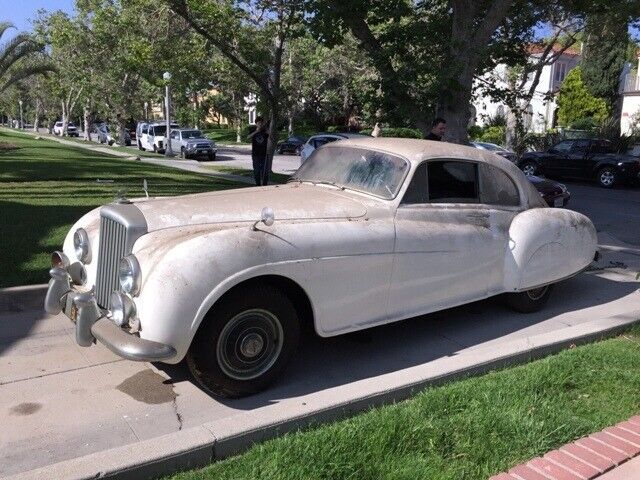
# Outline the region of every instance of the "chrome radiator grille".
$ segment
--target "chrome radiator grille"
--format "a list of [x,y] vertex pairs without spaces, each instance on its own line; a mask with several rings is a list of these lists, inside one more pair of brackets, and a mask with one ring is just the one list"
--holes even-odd
[[101,217],[98,266],[96,281],[96,288],[95,292],[97,301],[100,306],[104,308],[110,308],[110,296],[114,290],[119,290],[118,269],[120,260],[126,253],[126,227],[123,225],[109,218]]

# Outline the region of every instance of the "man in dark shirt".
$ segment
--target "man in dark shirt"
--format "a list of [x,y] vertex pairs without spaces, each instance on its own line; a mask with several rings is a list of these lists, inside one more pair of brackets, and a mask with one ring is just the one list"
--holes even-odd
[[268,135],[263,117],[257,116],[255,122],[255,129],[249,136],[252,142],[252,157],[254,176],[255,181],[257,186],[266,185],[268,184],[268,177],[269,173],[266,167],[267,147]]
[[432,125],[432,129],[429,134],[424,139],[436,141],[441,141],[445,133],[446,129],[446,120],[440,117],[438,117],[433,121]]

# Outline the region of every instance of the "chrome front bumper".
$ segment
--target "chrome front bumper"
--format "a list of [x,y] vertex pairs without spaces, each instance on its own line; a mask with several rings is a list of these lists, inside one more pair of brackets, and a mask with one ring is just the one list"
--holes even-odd
[[136,335],[127,332],[111,321],[100,308],[97,303],[93,292],[82,292],[74,290],[71,285],[69,274],[63,268],[55,267],[50,270],[51,278],[45,300],[45,310],[53,316],[62,312],[75,323],[76,341],[80,346],[87,347],[98,341],[104,345],[115,354],[123,358],[136,361],[163,361],[175,356],[176,352],[173,347],[161,343],[143,339]]

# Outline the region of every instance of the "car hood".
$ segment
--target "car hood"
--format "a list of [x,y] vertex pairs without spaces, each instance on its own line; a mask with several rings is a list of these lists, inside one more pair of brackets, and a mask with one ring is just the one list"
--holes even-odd
[[273,209],[276,223],[280,221],[289,221],[319,219],[338,219],[363,217],[368,212],[364,204],[330,187],[293,183],[285,185],[258,187],[196,194],[177,197],[144,199],[134,202],[145,217],[149,232],[161,229],[193,225],[247,222],[254,222],[261,219],[261,211],[265,206]]
[[206,138],[192,138],[194,139],[190,139],[186,140],[187,145],[188,144],[207,143],[211,144],[215,143],[211,140]]

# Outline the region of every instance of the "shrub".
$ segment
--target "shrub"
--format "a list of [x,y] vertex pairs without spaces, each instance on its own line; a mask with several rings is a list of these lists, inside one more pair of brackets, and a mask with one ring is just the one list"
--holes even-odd
[[481,127],[477,125],[472,125],[468,130],[468,134],[471,140],[476,140],[480,138],[484,131],[485,130]]
[[482,134],[478,139],[480,141],[502,145],[505,143],[505,128],[501,126],[491,126],[486,128],[485,128]]
[[607,104],[602,98],[595,97],[589,93],[582,80],[582,75],[580,67],[576,67],[568,73],[559,91],[557,102],[559,108],[558,113],[558,123],[562,126],[567,126],[572,125],[577,121],[587,118],[591,118],[598,124],[602,123],[609,115]]
[[599,123],[592,117],[586,117],[588,118],[583,118],[576,120],[571,124],[571,128],[577,130],[582,130],[591,131],[598,127]]

